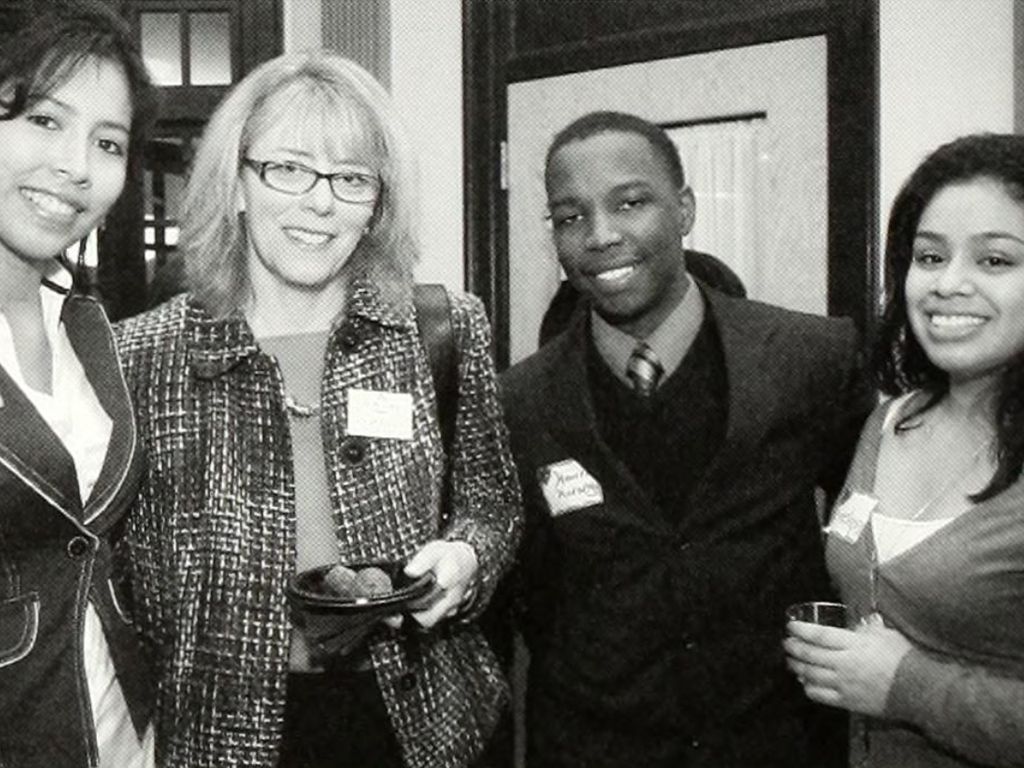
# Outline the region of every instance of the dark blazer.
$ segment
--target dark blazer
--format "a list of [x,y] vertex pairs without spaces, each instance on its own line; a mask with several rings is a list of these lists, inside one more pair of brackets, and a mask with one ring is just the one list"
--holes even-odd
[[[784,607],[793,602],[829,595],[814,499],[816,485],[837,490],[873,397],[863,378],[854,328],[849,321],[804,315],[703,289],[723,348],[728,382],[728,416],[723,446],[693,489],[689,513],[674,524],[609,447],[596,428],[586,366],[589,325],[585,317],[502,377],[502,395],[527,509],[527,532],[519,562],[524,634],[531,654],[528,701],[529,768],[539,765],[635,766],[803,766],[841,763],[842,744],[841,719],[835,734],[820,733],[819,715],[785,669],[781,645]],[[559,515],[549,512],[538,475],[546,466],[573,458],[602,486],[603,503]],[[680,408],[701,407],[685,400]]]
[[152,693],[149,669],[127,614],[129,601],[122,589],[120,564],[114,550],[123,515],[139,484],[142,462],[131,407],[104,311],[94,299],[76,296],[66,301],[62,314],[70,341],[99,400],[114,423],[105,463],[88,501],[82,505],[73,460],[61,442],[10,377],[0,368],[0,653],[0,764],[23,768],[59,766],[74,768],[95,764],[96,747],[90,701],[82,661],[84,613],[90,598],[96,606],[134,723],[141,734],[148,720]]

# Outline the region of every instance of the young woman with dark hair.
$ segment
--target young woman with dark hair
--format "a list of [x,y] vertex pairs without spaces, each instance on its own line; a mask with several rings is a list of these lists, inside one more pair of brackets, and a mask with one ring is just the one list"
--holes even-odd
[[0,766],[136,768],[153,764],[150,673],[129,618],[119,543],[124,514],[137,489],[141,463],[131,407],[107,321],[100,303],[78,292],[61,256],[95,229],[121,193],[152,108],[152,90],[127,26],[103,7],[82,2],[35,3],[32,20],[7,12],[0,38]]
[[899,768],[947,766],[1018,766],[1024,764],[1024,617],[1024,483],[1021,478],[1024,437],[1024,136],[973,134],[938,148],[914,172],[894,202],[887,239],[888,296],[882,322],[877,368],[882,389],[890,396],[868,421],[843,494],[828,526],[828,566],[857,628],[844,629],[791,621],[786,646],[792,668],[811,699],[852,711],[851,764]]

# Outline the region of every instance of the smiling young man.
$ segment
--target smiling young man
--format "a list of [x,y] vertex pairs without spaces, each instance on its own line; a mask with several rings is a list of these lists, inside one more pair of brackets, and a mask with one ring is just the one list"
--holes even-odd
[[674,144],[660,128],[632,115],[600,111],[580,118],[557,134],[548,151],[545,177],[555,249],[569,280],[590,305],[567,330],[504,375],[501,388],[527,507],[528,531],[520,559],[524,633],[530,653],[527,729],[529,767],[823,766],[844,764],[842,722],[809,704],[785,670],[780,645],[786,605],[829,595],[814,500],[816,486],[837,491],[861,423],[874,400],[859,367],[856,334],[850,321],[808,316],[724,295],[688,275],[682,240],[693,224],[697,209]]

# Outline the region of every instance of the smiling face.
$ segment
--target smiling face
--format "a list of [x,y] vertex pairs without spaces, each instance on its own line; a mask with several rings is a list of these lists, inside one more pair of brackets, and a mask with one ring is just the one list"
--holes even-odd
[[0,121],[0,258],[10,267],[48,270],[52,258],[92,231],[121,194],[126,174],[129,133],[132,115],[128,86],[122,68],[108,60],[86,59],[68,80],[14,118]]
[[[244,212],[248,244],[248,268],[255,283],[268,277],[300,290],[323,290],[339,278],[369,225],[374,212],[374,202],[351,203],[340,200],[333,194],[327,179],[318,179],[313,189],[301,194],[291,194],[270,188],[261,181],[257,169],[242,167],[238,206]],[[329,130],[330,116],[295,108],[295,100],[278,103],[280,119],[272,122],[254,138],[245,153],[247,158],[309,169],[328,174],[356,171],[376,176],[378,163],[367,141],[362,140],[357,120],[353,116],[348,120],[334,118],[334,130]]]
[[645,137],[635,133],[608,131],[562,145],[552,156],[545,177],[555,246],[561,264],[573,286],[591,299],[595,308],[605,320],[640,339],[649,336],[678,304],[688,288],[682,239],[692,226],[695,206],[691,191],[676,189],[667,166]]
[[1014,356],[1024,352],[1024,203],[1009,196],[1003,185],[991,179],[981,178],[945,187],[934,196],[922,214],[914,242],[912,260],[905,283],[908,317],[912,330],[931,362],[948,374],[952,385],[991,377]]

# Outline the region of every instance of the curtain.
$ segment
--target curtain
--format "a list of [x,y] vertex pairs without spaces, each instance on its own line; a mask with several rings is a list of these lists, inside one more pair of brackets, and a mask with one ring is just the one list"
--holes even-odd
[[762,282],[757,257],[758,212],[756,198],[760,131],[765,121],[761,118],[719,121],[671,128],[667,131],[680,151],[687,184],[692,188],[696,201],[695,225],[684,239],[685,247],[710,253],[729,265],[743,281],[750,296],[758,297]]

